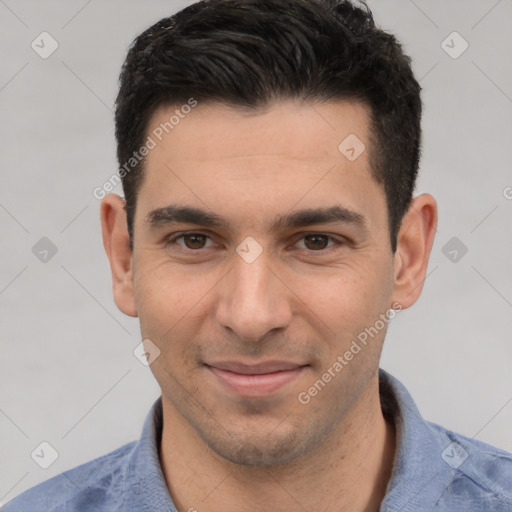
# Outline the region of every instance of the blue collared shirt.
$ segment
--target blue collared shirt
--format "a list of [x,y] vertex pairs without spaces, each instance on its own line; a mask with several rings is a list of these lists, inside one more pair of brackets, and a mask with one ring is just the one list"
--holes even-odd
[[[392,475],[379,512],[512,512],[512,454],[476,440],[466,437],[424,420],[421,416],[411,396],[403,385],[388,373],[380,369],[380,389],[382,409],[385,415],[394,421],[397,435],[397,447]],[[140,440],[129,443],[105,455],[62,473],[24,492],[6,504],[1,510],[7,512],[177,512],[165,482],[159,460],[159,448],[162,431],[162,405],[160,396],[154,403],[146,418]]]

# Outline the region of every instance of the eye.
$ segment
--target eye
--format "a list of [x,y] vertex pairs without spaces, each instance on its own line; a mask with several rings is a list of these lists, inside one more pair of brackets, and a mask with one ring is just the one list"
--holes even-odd
[[208,235],[200,233],[192,232],[187,233],[183,233],[171,236],[167,240],[167,245],[176,243],[178,239],[183,239],[185,245],[178,244],[186,249],[197,250],[207,247],[204,245],[207,239],[211,239]]
[[[167,245],[176,244],[191,251],[198,251],[205,248],[215,246],[215,244],[205,245],[208,239],[211,241],[211,237],[205,234],[197,232],[187,232],[185,233],[178,233],[167,238],[166,243]],[[343,241],[326,234],[320,233],[311,233],[302,236],[298,241],[303,241],[303,247],[299,247],[300,249],[304,249],[311,252],[324,252],[336,245],[343,245]],[[178,240],[182,240],[183,244],[177,242]],[[328,245],[330,241],[332,245]]]
[[[330,248],[334,245],[339,245],[342,243],[341,240],[337,240],[329,235],[320,233],[311,233],[303,236],[299,241],[304,241],[304,247],[300,247],[313,252],[320,252]],[[333,242],[332,246],[328,246],[329,241]]]

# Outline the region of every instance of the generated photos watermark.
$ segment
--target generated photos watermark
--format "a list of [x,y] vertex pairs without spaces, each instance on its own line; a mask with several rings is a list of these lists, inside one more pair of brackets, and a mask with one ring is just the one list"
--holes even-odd
[[396,312],[402,310],[402,305],[398,302],[394,302],[392,307],[379,317],[372,326],[366,328],[357,335],[356,339],[352,340],[350,348],[337,358],[315,383],[305,391],[299,393],[298,400],[301,404],[306,405],[325,388],[328,383],[332,381],[349,363],[356,356],[368,345],[369,338],[373,339],[396,315]]
[[133,152],[132,156],[119,168],[118,172],[113,174],[100,186],[95,187],[92,192],[94,197],[99,200],[103,199],[107,194],[113,191],[116,186],[120,184],[122,179],[134,169],[163,139],[165,135],[170,133],[198,104],[197,100],[190,98],[187,103],[182,105],[179,109],[176,109],[166,122],[160,123],[147,137],[146,141],[138,150]]

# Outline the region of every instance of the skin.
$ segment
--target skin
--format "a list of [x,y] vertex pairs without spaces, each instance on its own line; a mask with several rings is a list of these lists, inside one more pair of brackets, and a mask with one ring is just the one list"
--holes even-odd
[[[134,227],[134,249],[130,251],[123,199],[111,193],[102,200],[101,215],[104,245],[111,265],[115,303],[124,314],[140,317],[142,339],[150,339],[161,351],[150,367],[162,390],[164,422],[160,460],[169,491],[179,511],[260,510],[289,511],[378,511],[390,478],[396,447],[394,426],[383,418],[379,400],[378,367],[387,324],[306,404],[299,403],[298,394],[308,390],[350,347],[353,340],[391,308],[404,309],[414,304],[421,292],[437,223],[437,205],[430,194],[417,195],[402,222],[395,254],[390,247],[385,193],[369,172],[369,109],[350,100],[308,104],[297,100],[276,102],[264,110],[248,112],[213,104],[200,104],[146,156],[145,177],[138,196]],[[205,364],[229,360],[253,364],[274,359],[305,365],[290,382],[273,392],[257,396],[242,396],[229,389]],[[305,208],[322,208],[337,204],[363,215],[365,227],[349,223],[322,224],[274,231],[268,228],[277,216]],[[179,223],[152,227],[145,221],[150,211],[174,203],[206,209],[228,219],[231,229]],[[349,161],[337,147],[350,134],[355,134],[367,147],[355,161]],[[235,250],[250,235],[264,251],[250,264]],[[168,118],[175,107],[161,107],[152,115],[147,134]],[[207,238],[182,238],[169,243],[168,236],[185,231],[202,234]],[[310,234],[327,235],[333,238],[311,239]]]

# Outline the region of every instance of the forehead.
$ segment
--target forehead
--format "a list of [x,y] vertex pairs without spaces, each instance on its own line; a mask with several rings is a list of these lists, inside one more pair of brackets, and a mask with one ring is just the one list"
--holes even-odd
[[148,125],[146,136],[152,139],[154,147],[145,158],[145,175],[138,199],[138,208],[143,216],[151,210],[173,203],[206,207],[227,218],[237,216],[241,219],[246,215],[249,223],[255,224],[254,213],[268,214],[268,220],[292,209],[315,208],[321,203],[339,204],[353,211],[364,211],[373,208],[378,216],[386,208],[383,191],[371,176],[369,169],[369,106],[351,101],[309,103],[298,101],[282,101],[258,110],[244,110],[217,104],[198,104],[193,109],[164,106],[155,111]]
[[[173,160],[215,161],[223,159],[246,158],[267,156],[310,161],[335,160],[341,156],[340,146],[349,136],[352,140],[367,143],[370,118],[369,107],[363,103],[347,100],[311,103],[297,100],[275,101],[264,108],[256,109],[233,108],[223,104],[199,103],[194,108],[186,108],[186,105],[162,106],[155,111],[148,124],[147,134],[155,140],[157,147],[148,156],[148,165],[161,153],[172,146]],[[361,161],[365,161],[367,155],[361,154]]]

